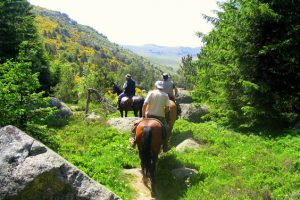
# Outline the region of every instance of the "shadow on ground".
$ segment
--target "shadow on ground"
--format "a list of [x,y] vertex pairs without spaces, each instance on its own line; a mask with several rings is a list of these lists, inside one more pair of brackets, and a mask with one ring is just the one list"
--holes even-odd
[[174,131],[171,136],[171,138],[170,145],[174,147],[175,147],[185,140],[188,139],[194,139],[193,133],[191,131],[187,131],[183,132]]
[[176,155],[171,152],[169,153],[165,153],[167,154],[161,156],[157,164],[156,177],[157,184],[156,189],[157,193],[156,195],[156,199],[161,200],[176,200],[182,198],[185,193],[186,193],[187,187],[190,187],[205,179],[205,175],[204,175],[200,173],[196,174],[189,178],[189,182],[183,179],[176,178],[172,173],[172,170],[175,169],[179,168],[184,167],[183,163],[176,159]]

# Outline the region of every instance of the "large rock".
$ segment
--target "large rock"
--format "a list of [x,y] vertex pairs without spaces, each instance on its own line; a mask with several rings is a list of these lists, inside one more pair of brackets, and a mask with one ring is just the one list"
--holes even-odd
[[190,91],[182,89],[183,88],[178,88],[178,95],[175,99],[178,104],[185,103],[192,103],[193,101],[193,100],[190,94]]
[[27,135],[23,132],[15,127],[11,126],[7,126],[0,129],[0,199],[19,200],[35,200],[58,199],[94,200],[119,199],[117,196],[100,184],[94,181],[81,171],[44,145]]
[[142,118],[136,117],[128,117],[124,118],[111,118],[108,122],[108,124],[114,127],[120,131],[131,131],[131,127],[134,122],[139,120]]
[[50,106],[55,107],[57,107],[58,111],[56,114],[56,117],[59,118],[67,118],[71,116],[73,114],[71,110],[65,103],[58,99],[54,97],[51,97],[50,100]]
[[93,112],[87,116],[86,119],[87,122],[93,122],[102,121],[103,119],[98,115],[94,112]]
[[195,169],[194,169],[183,167],[175,169],[174,169],[171,171],[174,176],[179,179],[184,180],[198,173],[199,172]]
[[181,112],[180,117],[181,115],[181,118],[186,120],[189,121],[194,122],[198,122],[202,121],[199,119],[206,114],[209,113],[208,107],[206,106],[198,106],[191,104],[180,104]]
[[202,148],[200,147],[204,145],[200,145],[199,143],[192,139],[187,139],[185,140],[178,145],[176,146],[176,150],[180,152],[182,152],[186,150],[187,149],[192,149],[196,150]]

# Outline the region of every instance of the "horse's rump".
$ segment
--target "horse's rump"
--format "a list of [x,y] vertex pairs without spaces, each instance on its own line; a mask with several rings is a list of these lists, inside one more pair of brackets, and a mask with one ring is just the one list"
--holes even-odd
[[138,148],[141,161],[141,166],[144,179],[145,178],[150,178],[151,182],[151,186],[152,194],[155,194],[155,181],[156,183],[155,177],[156,163],[158,159],[158,154],[160,153],[161,147],[163,143],[163,126],[161,122],[157,119],[153,118],[145,118],[140,121],[135,122],[130,129],[135,133],[135,138]]
[[128,97],[126,96],[122,98],[120,102],[121,106],[122,106],[128,110],[133,110],[135,108],[141,108],[144,102],[144,98],[140,96],[134,96]]
[[133,100],[133,98],[132,97],[128,97],[126,96],[122,98],[120,102],[120,105],[124,107],[125,108],[127,108],[127,110],[132,110]]
[[146,118],[141,121],[138,124],[135,129],[135,138],[138,145],[138,147],[141,151],[143,136],[144,128],[146,127],[150,127],[152,135],[151,144],[152,149],[158,154],[159,153],[162,142],[162,126],[160,121],[156,119],[152,118]]

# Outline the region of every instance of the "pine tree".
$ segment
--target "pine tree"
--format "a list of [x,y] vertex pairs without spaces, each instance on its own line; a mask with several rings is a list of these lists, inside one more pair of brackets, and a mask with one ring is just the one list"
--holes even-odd
[[218,20],[214,20],[215,27],[211,33],[204,37],[205,46],[202,50],[199,57],[197,79],[197,89],[195,96],[202,101],[206,101],[215,106],[212,117],[228,124],[239,127],[269,126],[282,125],[282,122],[291,122],[298,118],[300,113],[300,76],[299,72],[300,58],[298,51],[299,47],[300,6],[298,1],[289,0],[285,1],[266,0],[262,1],[248,0],[232,0],[222,4],[223,12],[218,12]]
[[0,64],[6,62],[11,59],[16,59],[21,49],[25,50],[24,55],[24,59],[32,63],[32,73],[39,72],[39,80],[41,84],[40,90],[44,90],[49,93],[51,82],[47,58],[44,50],[38,35],[34,22],[34,16],[31,11],[32,7],[26,0],[2,0],[0,3]]

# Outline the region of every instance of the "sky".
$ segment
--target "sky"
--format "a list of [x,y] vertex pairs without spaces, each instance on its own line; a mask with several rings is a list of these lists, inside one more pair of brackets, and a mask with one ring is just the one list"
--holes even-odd
[[215,16],[213,11],[218,9],[217,0],[83,0],[28,0],[31,4],[40,6],[52,10],[59,11],[65,13],[71,18],[81,24],[91,26],[99,32],[107,36],[110,41],[122,45],[133,45],[154,44],[162,46],[174,46],[197,47],[202,46],[201,39],[197,37],[196,32],[208,33],[212,29],[212,25],[206,22],[201,15],[205,14],[211,16]]

